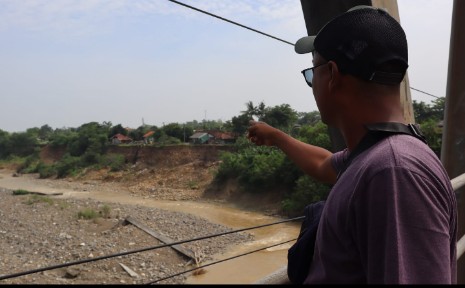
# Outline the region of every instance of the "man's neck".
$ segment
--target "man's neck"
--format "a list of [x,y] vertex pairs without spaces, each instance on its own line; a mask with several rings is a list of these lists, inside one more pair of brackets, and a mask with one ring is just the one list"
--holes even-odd
[[345,141],[347,147],[349,151],[353,151],[368,131],[365,126],[366,124],[370,124],[388,122],[393,122],[404,123],[403,117],[396,116],[398,117],[385,117],[381,119],[377,120],[364,121],[361,123],[352,124],[344,125],[339,129]]

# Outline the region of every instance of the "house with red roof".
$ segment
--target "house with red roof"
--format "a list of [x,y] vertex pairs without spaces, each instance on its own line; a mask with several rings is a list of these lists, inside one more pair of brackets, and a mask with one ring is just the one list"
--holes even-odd
[[112,144],[122,144],[131,143],[133,141],[132,138],[131,138],[119,133],[118,133],[114,135],[110,138]]

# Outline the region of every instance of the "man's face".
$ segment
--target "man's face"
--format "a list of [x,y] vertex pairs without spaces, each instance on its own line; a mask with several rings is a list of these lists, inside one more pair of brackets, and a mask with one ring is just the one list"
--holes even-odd
[[[328,124],[328,115],[331,107],[329,106],[330,104],[328,100],[328,84],[330,73],[328,64],[317,67],[313,72],[313,79],[312,84],[313,94],[322,119],[323,123]],[[313,58],[313,65],[315,66],[323,64],[328,62],[318,53],[316,51]]]

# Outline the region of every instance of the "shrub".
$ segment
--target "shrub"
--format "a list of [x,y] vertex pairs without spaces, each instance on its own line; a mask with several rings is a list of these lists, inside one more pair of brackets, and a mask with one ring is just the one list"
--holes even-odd
[[24,161],[20,164],[16,170],[19,173],[36,173],[37,171],[37,166],[40,161],[39,158],[38,153],[34,153],[24,158]]
[[25,195],[30,194],[30,192],[26,190],[22,189],[18,189],[11,192],[13,193],[11,194],[16,195]]
[[110,168],[110,171],[114,172],[119,171],[124,169],[125,161],[125,159],[124,155],[118,154],[106,154],[101,157],[100,162],[101,166],[102,165]]
[[78,212],[78,215],[77,215],[79,219],[85,219],[89,220],[90,219],[94,219],[98,217],[99,215],[96,211],[90,208],[86,208]]
[[292,216],[296,216],[302,214],[305,206],[311,203],[326,199],[330,190],[330,186],[319,182],[306,175],[302,175],[296,182],[296,187],[293,192],[286,199],[282,201],[282,205],[283,211]]
[[49,165],[42,162],[38,162],[40,163],[37,166],[37,173],[39,173],[39,178],[43,179],[51,177],[57,174],[57,173],[56,169],[54,165]]
[[57,163],[55,167],[57,174],[57,178],[62,178],[75,172],[78,167],[79,169],[81,161],[79,157],[74,157],[67,154]]
[[105,204],[106,205],[103,205],[100,211],[100,215],[101,214],[103,218],[110,218],[110,213],[111,209],[110,206]]

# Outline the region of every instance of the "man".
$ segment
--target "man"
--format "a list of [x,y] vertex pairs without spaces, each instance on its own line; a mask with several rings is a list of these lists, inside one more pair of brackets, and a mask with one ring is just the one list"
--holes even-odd
[[[386,284],[445,284],[456,283],[456,245],[457,221],[456,200],[449,178],[439,160],[429,147],[419,139],[402,133],[390,134],[384,131],[384,126],[394,125],[408,127],[416,134],[414,127],[405,125],[400,102],[400,85],[408,66],[408,56],[406,36],[399,23],[385,11],[368,6],[357,6],[328,22],[316,36],[303,37],[294,45],[298,54],[313,53],[313,67],[302,71],[306,81],[312,89],[323,122],[339,129],[348,148],[334,154],[324,149],[301,142],[262,122],[251,121],[248,136],[253,143],[260,145],[277,146],[307,174],[321,181],[334,184],[326,201],[318,228],[313,260],[305,280],[306,284],[332,283],[361,284],[381,283]],[[366,146],[368,135],[375,135],[374,131],[388,135]]]

